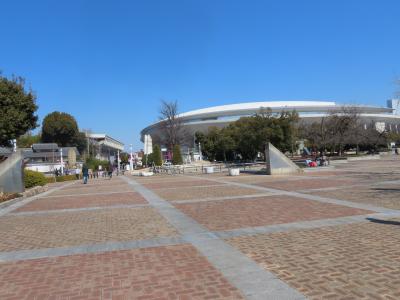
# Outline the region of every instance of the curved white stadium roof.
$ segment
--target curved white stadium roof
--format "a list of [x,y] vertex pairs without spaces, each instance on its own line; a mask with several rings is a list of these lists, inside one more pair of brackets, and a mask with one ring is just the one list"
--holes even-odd
[[[335,111],[340,112],[343,106],[348,107],[356,107],[362,116],[366,116],[393,119],[392,108],[361,105],[343,105],[328,101],[265,101],[263,102],[252,102],[224,105],[216,106],[194,110],[179,114],[178,116],[186,126],[207,125],[229,123],[242,116],[254,115],[259,112],[261,108],[270,108],[272,112],[291,111],[295,110],[299,113],[301,118],[322,116],[330,112]],[[143,129],[141,134],[148,134],[157,130],[161,120]],[[393,118],[400,118],[400,115]]]
[[270,101],[268,102],[253,102],[233,104],[217,106],[210,107],[202,109],[195,110],[180,114],[179,117],[186,117],[202,115],[213,114],[213,113],[224,114],[233,112],[246,111],[254,111],[256,112],[260,110],[260,108],[278,108],[281,110],[285,108],[293,109],[303,107],[326,107],[335,106],[335,102],[313,101]]

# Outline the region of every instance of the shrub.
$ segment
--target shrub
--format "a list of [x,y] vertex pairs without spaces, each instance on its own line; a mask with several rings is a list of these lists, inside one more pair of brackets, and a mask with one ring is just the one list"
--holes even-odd
[[98,166],[101,165],[103,170],[109,166],[109,162],[106,160],[100,160],[93,157],[90,157],[86,159],[86,166],[89,168],[87,169],[98,170]]
[[66,181],[77,180],[76,175],[65,175],[61,176],[57,176],[56,178],[56,182],[62,182]]
[[175,145],[173,148],[173,153],[172,164],[175,165],[182,165],[183,163],[180,147],[179,145]]
[[29,188],[37,186],[42,186],[46,185],[47,181],[45,176],[42,173],[30,170],[24,170],[24,182],[25,188]]

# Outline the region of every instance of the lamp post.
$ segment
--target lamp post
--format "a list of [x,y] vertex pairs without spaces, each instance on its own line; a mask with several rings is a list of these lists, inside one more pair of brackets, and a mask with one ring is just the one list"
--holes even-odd
[[120,152],[118,149],[117,154],[117,168],[119,174],[120,171]]
[[133,169],[133,146],[134,145],[130,144],[130,170],[132,173]]
[[63,176],[64,172],[63,159],[63,150],[64,149],[60,148],[60,157],[61,169],[61,173]]

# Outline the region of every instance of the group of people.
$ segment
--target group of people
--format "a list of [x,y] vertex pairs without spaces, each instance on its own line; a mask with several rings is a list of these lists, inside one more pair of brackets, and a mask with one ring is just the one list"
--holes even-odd
[[312,160],[307,158],[305,162],[308,167],[329,166],[329,160],[325,154],[326,153],[321,153],[321,155],[320,156],[316,156],[315,159]]
[[[83,183],[86,184],[87,184],[89,177],[92,179],[93,178],[98,178],[100,174],[100,176],[111,179],[113,174],[113,172],[116,168],[110,164],[105,170],[102,170],[101,166],[99,166],[99,169],[93,172],[93,170],[88,168],[86,164],[84,164],[82,168]],[[118,171],[117,174],[118,176]]]

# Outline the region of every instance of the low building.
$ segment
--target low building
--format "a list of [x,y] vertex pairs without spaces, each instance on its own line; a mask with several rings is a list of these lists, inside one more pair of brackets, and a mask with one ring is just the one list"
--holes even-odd
[[117,159],[118,153],[124,150],[124,144],[121,142],[105,134],[93,133],[86,133],[86,137],[88,138],[88,147],[91,147],[90,152],[94,154],[97,159],[106,160],[113,162]]
[[79,164],[76,159],[81,155],[76,147],[60,147],[55,143],[41,143],[39,144],[33,144],[31,148],[22,148],[21,151],[22,151],[25,163],[25,168],[31,170],[44,173],[54,173],[56,169],[60,170],[62,166],[65,169],[72,168]]

